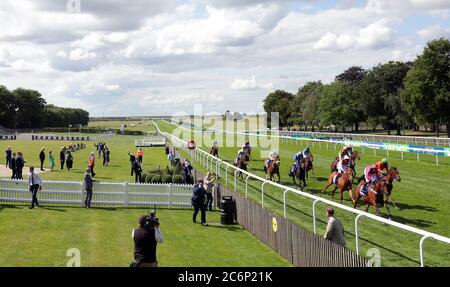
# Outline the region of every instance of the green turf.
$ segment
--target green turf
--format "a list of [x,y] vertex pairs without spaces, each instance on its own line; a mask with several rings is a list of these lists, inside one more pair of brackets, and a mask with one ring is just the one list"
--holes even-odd
[[[448,157],[439,157],[440,165],[436,165],[434,156],[421,155],[419,164],[415,154],[404,154],[404,160],[401,160],[400,153],[390,152],[389,162],[391,166],[398,166],[402,179],[401,183],[394,183],[393,196],[401,210],[391,209],[393,220],[412,226],[449,237],[450,233],[450,211],[447,206],[450,199],[450,161]],[[361,254],[366,255],[369,248],[376,248],[381,251],[382,266],[417,266],[419,262],[419,244],[420,236],[363,218],[360,222],[359,228],[361,237],[360,246]],[[310,178],[306,191],[325,198],[330,199],[330,194],[321,195],[320,191],[324,186],[330,172],[329,168],[331,161],[337,154],[339,146],[329,145],[327,149],[325,144],[318,145],[309,143],[315,158],[314,162],[317,178],[317,183]],[[312,200],[306,199],[293,194],[288,194],[287,198],[288,204],[287,210],[288,219],[307,229],[312,231]],[[450,246],[430,240],[425,242],[425,263],[429,266],[450,266]],[[281,184],[293,186],[292,181],[287,174],[292,163],[294,154],[306,146],[306,142],[302,144],[281,143],[279,147],[281,158]],[[265,206],[281,214],[283,210],[283,190],[265,185]],[[355,251],[354,226],[354,215],[337,210],[337,215],[344,223],[346,230],[347,247]],[[360,176],[364,167],[385,157],[385,153],[374,156],[373,151],[365,149],[365,154],[361,154],[362,160],[357,162],[357,172]],[[250,164],[249,171],[264,177],[263,166],[264,157],[260,157],[260,151],[257,147],[252,150],[253,159]],[[324,212],[325,205],[318,203],[315,209],[318,215],[317,232],[322,235],[326,226]],[[220,157],[226,161],[232,162],[236,155],[238,147],[220,147],[219,152]],[[261,200],[260,183],[254,180],[249,180],[249,197],[258,202]],[[165,122],[158,121],[160,128],[172,133],[176,127]],[[205,134],[204,149],[209,151],[211,139],[211,134]],[[237,189],[242,192],[246,189],[244,180],[239,180]],[[344,204],[351,205],[348,194],[344,194]],[[232,136],[227,136],[228,143],[237,140]],[[229,177],[229,187],[233,189],[233,180]],[[193,162],[196,167],[202,169],[199,162]],[[185,139],[195,138],[187,133]],[[338,202],[339,195],[333,199]],[[215,135],[223,141],[220,135]],[[242,137],[239,144],[244,142]],[[382,211],[385,217],[387,212]],[[222,180],[226,177],[223,173]],[[369,212],[374,212],[373,207]]]
[[[127,267],[133,258],[133,244],[130,231],[137,226],[137,217],[149,211],[141,209],[110,209],[54,208],[48,207],[29,210],[27,206],[0,205],[0,266],[65,266],[70,258],[65,255],[69,248],[79,248],[81,255],[81,266],[118,266]],[[192,223],[191,210],[177,210],[159,209],[156,214],[160,219],[165,242],[158,245],[157,256],[161,266],[291,266],[290,263],[239,226],[223,226],[217,223],[221,217],[218,212],[207,213],[208,227]]]

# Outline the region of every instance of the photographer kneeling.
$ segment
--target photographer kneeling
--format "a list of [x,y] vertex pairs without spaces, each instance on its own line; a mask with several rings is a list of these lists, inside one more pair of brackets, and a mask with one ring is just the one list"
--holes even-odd
[[134,258],[133,267],[158,267],[158,262],[156,258],[156,253],[157,243],[163,243],[163,236],[160,230],[159,226],[160,226],[158,218],[155,217],[153,213],[148,216],[144,215],[139,218],[139,228],[133,229],[132,233],[132,237],[134,241]]

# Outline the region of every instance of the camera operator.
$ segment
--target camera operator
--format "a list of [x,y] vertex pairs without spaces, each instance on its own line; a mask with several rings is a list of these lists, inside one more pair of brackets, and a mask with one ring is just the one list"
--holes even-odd
[[163,243],[163,236],[160,230],[159,226],[160,226],[158,218],[155,217],[153,213],[149,216],[144,215],[139,218],[139,228],[133,229],[132,233],[132,237],[134,241],[134,258],[133,267],[158,267],[158,262],[156,258],[156,253],[157,243]]

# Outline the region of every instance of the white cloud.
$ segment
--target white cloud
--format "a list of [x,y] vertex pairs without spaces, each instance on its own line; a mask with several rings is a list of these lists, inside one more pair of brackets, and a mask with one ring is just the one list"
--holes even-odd
[[256,80],[256,76],[252,76],[252,78],[250,79],[235,79],[230,88],[234,90],[248,90],[267,89],[272,89],[273,87],[272,83],[262,84],[257,82]]
[[94,52],[89,52],[85,50],[80,48],[76,48],[69,53],[69,60],[74,61],[78,61],[86,59],[92,59],[96,57],[96,53]]
[[423,39],[428,41],[434,39],[442,37],[450,38],[450,27],[445,27],[438,25],[435,25],[422,29],[417,32],[420,36]]

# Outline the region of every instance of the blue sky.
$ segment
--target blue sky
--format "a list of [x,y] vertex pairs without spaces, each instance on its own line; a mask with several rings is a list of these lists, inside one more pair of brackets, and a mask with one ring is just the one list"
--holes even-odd
[[191,114],[194,104],[203,104],[203,111],[222,113],[227,110],[251,113],[262,111],[262,101],[267,94],[277,89],[284,89],[293,92],[308,81],[320,80],[326,83],[333,81],[334,77],[350,66],[357,65],[367,68],[390,60],[411,61],[422,51],[427,41],[440,37],[450,38],[450,0],[342,0],[338,1],[292,0],[249,0],[245,1],[231,0],[134,0],[126,4],[120,0],[80,0],[81,10],[78,14],[66,9],[67,0],[5,0],[0,5],[0,83],[11,89],[25,87],[39,90],[49,103],[69,107],[80,107],[88,110],[92,116],[167,115],[183,111]]

